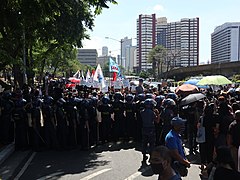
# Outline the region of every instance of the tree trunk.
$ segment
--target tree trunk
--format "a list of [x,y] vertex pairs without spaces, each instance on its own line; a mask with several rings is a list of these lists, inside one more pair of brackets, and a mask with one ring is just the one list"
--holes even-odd
[[23,73],[20,68],[20,65],[13,65],[14,80],[14,89],[22,87],[24,82],[23,81]]
[[40,75],[39,83],[41,84],[43,77],[43,73],[46,61],[45,57],[42,62],[41,68]]

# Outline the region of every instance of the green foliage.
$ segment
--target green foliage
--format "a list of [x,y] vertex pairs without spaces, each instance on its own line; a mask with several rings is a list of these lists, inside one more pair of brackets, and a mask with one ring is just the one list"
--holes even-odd
[[[37,69],[41,74],[46,66],[50,66],[56,68],[61,64],[63,66],[67,65],[69,60],[74,60],[73,56],[74,47],[82,47],[82,40],[90,36],[86,33],[89,28],[91,31],[94,26],[94,20],[96,16],[100,14],[103,8],[108,8],[107,3],[117,4],[117,2],[113,0],[86,0],[82,1],[74,0],[52,0],[48,1],[30,0],[1,0],[0,13],[0,70],[4,69],[5,66],[17,66],[19,67],[14,69],[26,69],[30,71]],[[15,72],[16,77],[23,77],[19,72]],[[23,63],[23,57],[26,57],[26,64]],[[76,64],[77,63],[73,63],[75,68]],[[24,54],[23,48],[26,53]]]
[[158,78],[159,80],[160,76],[160,72],[162,75],[162,67],[165,62],[167,55],[167,51],[165,47],[161,45],[157,45],[149,52],[148,57],[148,62],[151,63],[152,63],[152,70],[153,76],[154,78]]
[[147,78],[150,76],[150,73],[146,71],[142,71],[139,73],[139,77],[142,78],[146,79]]

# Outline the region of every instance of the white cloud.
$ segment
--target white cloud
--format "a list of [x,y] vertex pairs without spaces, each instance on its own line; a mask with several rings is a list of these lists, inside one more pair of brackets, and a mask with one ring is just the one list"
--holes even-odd
[[154,11],[159,12],[163,12],[164,11],[164,7],[162,5],[158,4],[154,6],[153,9]]

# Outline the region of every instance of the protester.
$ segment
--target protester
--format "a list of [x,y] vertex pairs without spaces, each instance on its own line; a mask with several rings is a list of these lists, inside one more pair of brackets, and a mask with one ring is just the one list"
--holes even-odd
[[136,88],[136,95],[144,93],[143,80],[144,79],[139,79],[139,84]]
[[203,170],[211,161],[212,163],[213,158],[214,144],[213,146],[214,138],[214,134],[213,129],[215,125],[214,118],[214,113],[213,115],[214,109],[214,104],[212,103],[210,104],[206,104],[204,108],[204,113],[202,119],[203,120],[202,124],[205,129],[205,142],[199,144],[199,148],[201,161],[201,170]]
[[[166,136],[165,141],[166,145],[170,151],[171,156],[173,160],[173,161],[177,161],[179,166],[184,166],[189,168],[190,167],[190,163],[187,159],[182,145],[181,134],[181,133],[184,130],[186,121],[179,117],[174,117],[171,121],[172,128]],[[187,174],[183,175],[181,176],[186,176]]]
[[235,119],[229,126],[228,136],[227,141],[229,143],[227,143],[231,150],[232,156],[235,164],[236,170],[238,167],[238,151],[240,144],[240,110],[237,110],[235,113]]
[[214,180],[227,180],[225,179],[234,180],[239,180],[240,178],[240,173],[238,172],[237,171],[235,167],[234,161],[231,155],[230,149],[227,147],[222,146],[218,148],[216,152],[217,156],[216,157],[217,166],[213,177]]
[[172,159],[168,148],[164,146],[158,146],[152,151],[150,159],[150,163],[152,170],[154,174],[158,174],[158,180],[181,180],[181,178],[172,167],[171,165],[172,163]]

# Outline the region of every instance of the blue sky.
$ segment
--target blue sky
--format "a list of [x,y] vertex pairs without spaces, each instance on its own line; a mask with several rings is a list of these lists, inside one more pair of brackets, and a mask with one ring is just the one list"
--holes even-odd
[[[102,46],[108,46],[109,51],[111,51],[111,55],[115,56],[120,53],[120,43],[116,41],[108,39],[105,39],[106,36],[119,40],[127,36],[129,38],[136,38],[136,20],[140,14],[151,14],[155,13],[158,17],[167,17],[168,22],[178,21],[182,18],[190,18],[199,17],[200,25],[200,47],[199,51],[200,63],[207,62],[211,57],[211,34],[216,26],[220,25],[226,22],[240,22],[240,0],[116,0],[119,5],[110,5],[110,9],[104,9],[101,15],[97,16],[95,20],[95,27],[93,27],[93,31],[88,31],[92,40],[85,40],[83,43],[83,48],[90,48],[97,49],[100,56]],[[134,40],[132,45],[136,45],[136,41]]]

